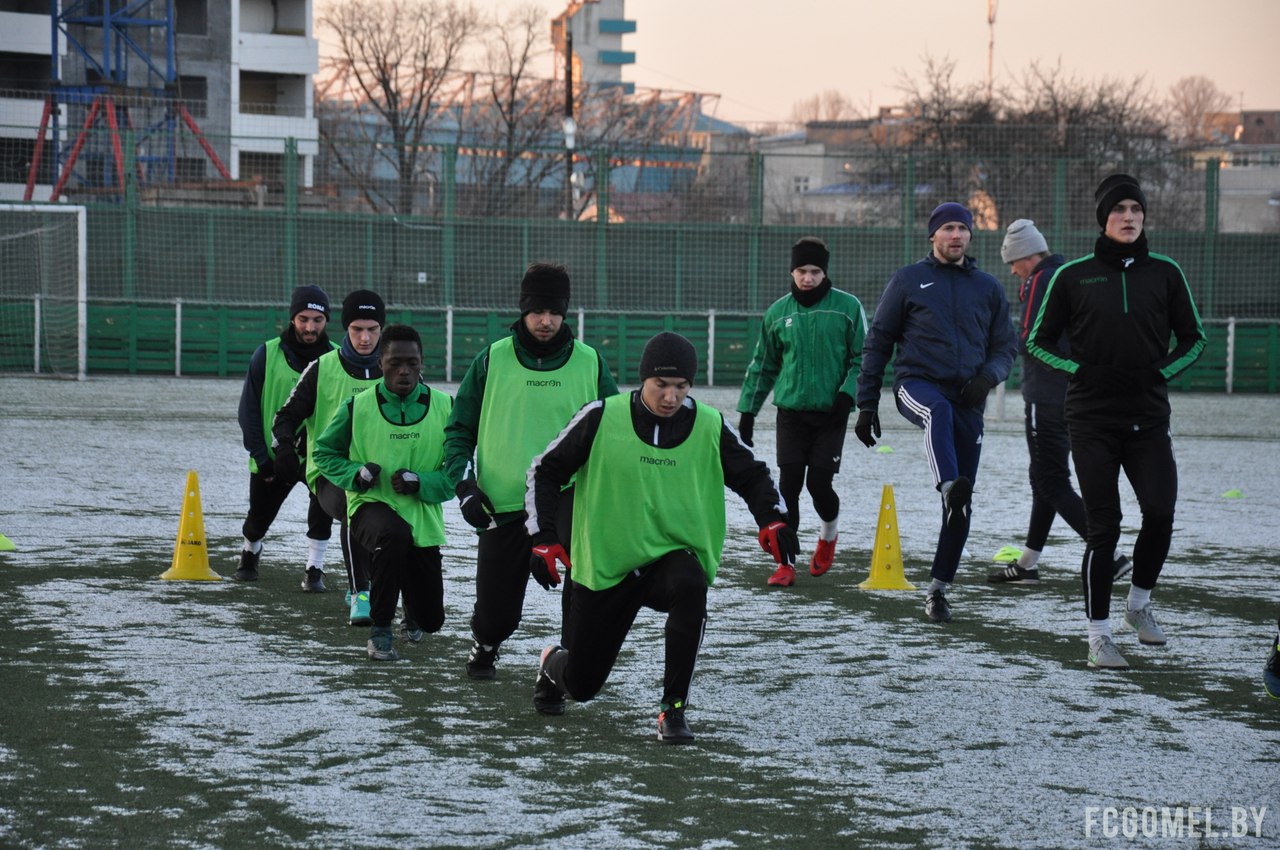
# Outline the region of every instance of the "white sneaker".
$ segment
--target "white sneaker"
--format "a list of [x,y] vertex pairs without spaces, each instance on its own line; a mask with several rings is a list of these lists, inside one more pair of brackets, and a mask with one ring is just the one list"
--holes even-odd
[[1156,622],[1152,612],[1152,607],[1150,603],[1142,608],[1135,611],[1126,610],[1124,617],[1124,622],[1136,630],[1140,643],[1146,645],[1161,646],[1166,644],[1166,637]]
[[1120,653],[1112,640],[1109,636],[1103,636],[1096,644],[1091,640],[1088,658],[1088,666],[1091,668],[1111,670],[1129,670],[1129,664]]

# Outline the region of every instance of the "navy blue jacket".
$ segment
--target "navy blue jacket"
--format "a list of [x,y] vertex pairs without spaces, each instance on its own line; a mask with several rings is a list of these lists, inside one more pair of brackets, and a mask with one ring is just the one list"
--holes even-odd
[[[1043,298],[1053,274],[1066,262],[1062,255],[1054,254],[1040,261],[1027,279],[1020,287],[1021,317],[1018,336],[1018,342],[1022,368],[1021,392],[1025,401],[1032,404],[1064,406],[1069,374],[1048,366],[1026,350],[1025,341],[1038,315]],[[1064,333],[1055,346],[1058,350],[1069,354],[1071,349]]]
[[975,260],[966,256],[961,264],[943,264],[931,253],[920,261],[897,270],[888,282],[867,333],[857,388],[857,408],[877,408],[885,370],[896,345],[897,353],[893,362],[895,382],[910,378],[928,380],[954,401],[966,382],[982,373],[995,385],[1008,378],[1017,347],[1007,299],[1001,284],[992,276],[978,269]]

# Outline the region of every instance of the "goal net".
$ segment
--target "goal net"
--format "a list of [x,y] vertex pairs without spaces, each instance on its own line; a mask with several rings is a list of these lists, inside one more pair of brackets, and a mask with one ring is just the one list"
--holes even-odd
[[82,379],[86,376],[87,336],[86,208],[62,205],[32,205],[0,204],[0,372],[10,374],[25,373]]

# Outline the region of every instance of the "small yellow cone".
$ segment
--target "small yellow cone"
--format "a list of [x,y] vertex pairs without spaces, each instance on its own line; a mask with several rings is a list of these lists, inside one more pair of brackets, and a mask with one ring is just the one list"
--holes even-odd
[[870,575],[859,587],[865,590],[916,590],[915,586],[908,582],[905,578],[892,484],[884,485],[874,541]]
[[0,533],[0,551],[15,551],[16,547],[11,540],[4,535]]
[[171,567],[159,577],[168,580],[220,580],[221,576],[211,570],[209,563],[197,474],[195,470],[190,470],[187,475],[186,490],[183,502],[181,519]]

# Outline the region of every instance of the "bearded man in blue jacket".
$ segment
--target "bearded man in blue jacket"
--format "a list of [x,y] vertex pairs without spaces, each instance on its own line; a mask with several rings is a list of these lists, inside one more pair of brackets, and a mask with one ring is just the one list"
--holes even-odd
[[1017,348],[1007,298],[1001,284],[966,255],[974,226],[971,212],[959,203],[942,203],[931,213],[927,230],[932,249],[926,257],[895,272],[887,284],[866,336],[855,401],[859,412],[854,431],[864,446],[873,447],[881,433],[878,409],[885,369],[893,357],[894,394],[899,413],[925,431],[926,453],[936,489],[940,492],[943,517],[925,601],[925,615],[933,622],[950,622],[952,609],[945,595],[954,579],[970,528],[972,492],[979,464],[983,434],[983,412],[988,391],[1008,377]]

